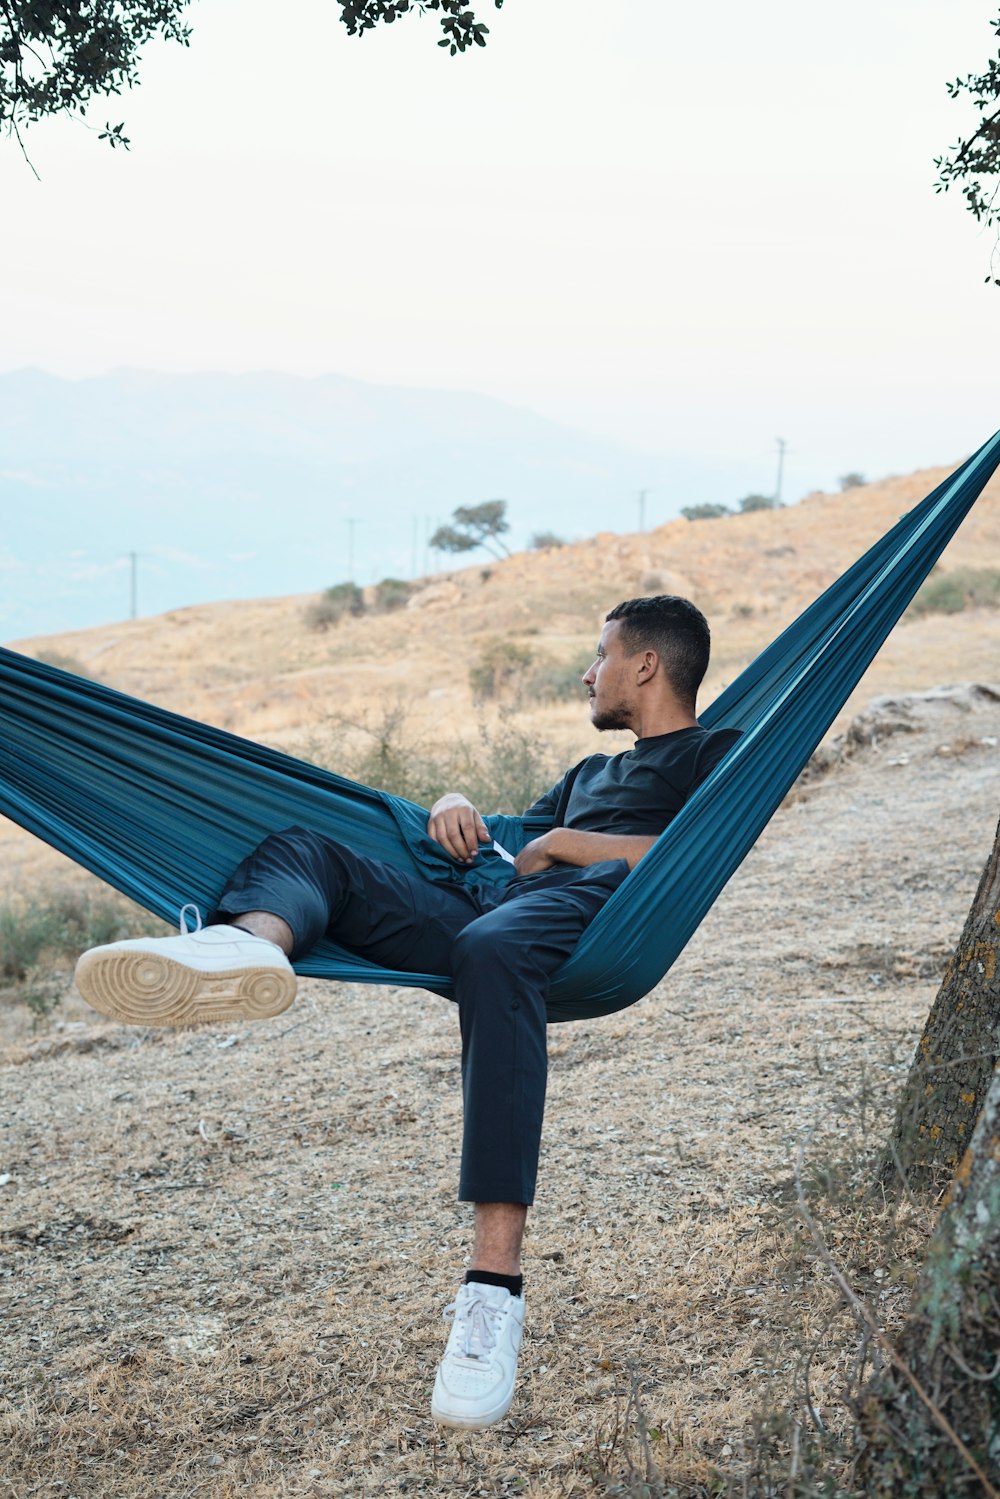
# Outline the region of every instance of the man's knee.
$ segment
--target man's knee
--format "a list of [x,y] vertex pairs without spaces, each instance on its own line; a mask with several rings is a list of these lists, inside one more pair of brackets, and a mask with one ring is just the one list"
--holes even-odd
[[471,923],[454,938],[452,950],[452,971],[456,984],[461,988],[464,982],[471,982],[474,989],[491,986],[496,983],[523,978],[534,969],[530,948],[526,946],[524,938],[504,929],[502,925],[482,918]]
[[328,879],[332,869],[338,879],[343,878],[345,866],[345,854],[350,854],[345,846],[323,834],[300,825],[292,825],[266,836],[256,852],[266,857],[275,872],[300,873],[310,878]]
[[296,825],[290,825],[271,834],[263,842],[280,841],[295,845],[318,847],[330,841],[320,834],[311,829]]

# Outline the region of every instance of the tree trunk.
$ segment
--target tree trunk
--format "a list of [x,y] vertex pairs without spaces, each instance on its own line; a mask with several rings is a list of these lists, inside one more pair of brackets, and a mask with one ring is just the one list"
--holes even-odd
[[912,1313],[896,1346],[896,1358],[886,1363],[867,1388],[859,1406],[859,1426],[864,1441],[858,1471],[862,1492],[873,1499],[996,1499],[1000,1490],[1000,1067],[994,1073],[982,1112],[956,1177],[951,1197],[931,1242],[928,1258],[916,1288]]
[[1000,1048],[1000,826],[960,939],[946,971],[922,1034],[898,1108],[890,1144],[879,1166],[879,1181],[889,1188],[899,1181],[899,1172],[915,1187],[937,1185],[951,1178],[962,1159],[987,1094]]

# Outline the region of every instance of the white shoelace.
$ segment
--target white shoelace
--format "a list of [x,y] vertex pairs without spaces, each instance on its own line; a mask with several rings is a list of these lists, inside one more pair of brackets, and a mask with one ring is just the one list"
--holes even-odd
[[187,913],[192,912],[197,923],[193,930],[197,932],[202,930],[202,919],[199,907],[193,903],[187,903],[181,909],[179,915],[179,921],[180,935],[185,936],[190,934]]
[[[481,1360],[487,1360],[497,1341],[497,1333],[502,1311],[473,1292],[461,1298],[462,1315],[458,1320],[465,1330],[465,1346],[460,1356]],[[444,1308],[443,1316],[445,1320],[454,1321],[459,1311],[460,1299]]]

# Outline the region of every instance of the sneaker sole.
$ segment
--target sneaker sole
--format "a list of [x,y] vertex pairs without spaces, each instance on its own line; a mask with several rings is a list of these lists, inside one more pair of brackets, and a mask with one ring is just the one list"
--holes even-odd
[[509,1393],[485,1411],[455,1411],[447,1406],[448,1395],[447,1388],[441,1391],[441,1379],[435,1377],[435,1386],[430,1397],[430,1416],[442,1426],[452,1426],[461,1432],[482,1432],[488,1426],[494,1426],[505,1417],[513,1404],[517,1391],[516,1381]]
[[164,1026],[263,1019],[279,1015],[291,1005],[296,993],[295,975],[269,966],[236,968],[207,974],[160,953],[137,951],[88,952],[81,956],[74,977],[81,996],[98,1012],[127,1024]]
[[441,1411],[432,1399],[430,1403],[430,1417],[440,1426],[449,1426],[460,1432],[484,1432],[487,1426],[496,1426],[497,1421],[502,1421],[514,1402],[512,1395],[506,1403],[488,1415],[471,1415],[464,1417],[449,1411]]

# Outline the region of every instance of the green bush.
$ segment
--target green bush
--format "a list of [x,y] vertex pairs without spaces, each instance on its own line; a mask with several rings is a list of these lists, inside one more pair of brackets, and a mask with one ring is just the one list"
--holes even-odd
[[364,612],[364,603],[361,589],[352,582],[342,582],[325,590],[320,599],[309,605],[305,612],[306,623],[310,628],[322,631],[337,623],[347,614],[358,615]]
[[469,680],[474,699],[479,702],[502,699],[512,687],[517,679],[523,679],[527,668],[532,664],[534,657],[530,649],[508,640],[496,639],[482,646],[478,659],[470,669]]
[[953,614],[965,609],[967,600],[961,587],[950,577],[943,575],[927,581],[921,588],[910,606],[911,612],[917,615],[932,614]]
[[41,663],[80,677],[93,679],[90,672],[81,660],[77,656],[52,649],[36,653],[35,659]]
[[412,584],[404,580],[390,577],[382,580],[374,586],[374,607],[377,612],[389,612],[404,607],[414,591]]
[[1000,570],[983,568],[958,568],[946,573],[935,570],[913,599],[908,612],[917,616],[932,614],[954,614],[970,607],[1000,608]]
[[24,910],[5,905],[0,908],[0,979],[5,985],[24,982],[29,972],[35,967],[43,953],[52,946],[53,928],[51,914],[47,908],[31,906]]
[[551,548],[560,548],[566,545],[565,539],[550,530],[543,530],[533,534],[529,542],[529,548],[540,550]]
[[720,503],[707,502],[681,508],[680,513],[682,517],[690,521],[718,518],[731,514],[729,507]]
[[93,893],[64,888],[29,900],[8,901],[0,906],[0,984],[16,989],[18,998],[41,1015],[57,1003],[61,986],[46,980],[45,969],[69,966],[87,948],[131,936],[165,933],[164,924],[121,896],[111,893]]

